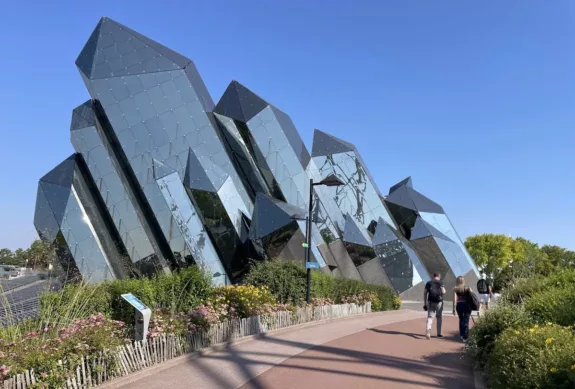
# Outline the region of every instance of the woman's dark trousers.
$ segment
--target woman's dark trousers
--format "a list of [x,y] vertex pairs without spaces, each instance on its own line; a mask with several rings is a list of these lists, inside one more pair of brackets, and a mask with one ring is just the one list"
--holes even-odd
[[456,311],[458,315],[459,319],[459,329],[460,335],[465,341],[468,337],[469,329],[469,322],[471,314],[471,311],[467,302],[458,302],[456,306]]

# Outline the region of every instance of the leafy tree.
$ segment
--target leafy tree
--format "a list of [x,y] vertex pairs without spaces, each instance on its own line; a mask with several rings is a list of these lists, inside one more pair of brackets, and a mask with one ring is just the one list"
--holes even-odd
[[14,255],[14,262],[20,266],[27,266],[27,258],[28,260],[27,254],[27,250],[20,248],[19,248],[15,250]]
[[467,238],[465,244],[469,252],[479,269],[490,275],[494,275],[494,287],[497,291],[516,279],[531,277],[537,275],[549,275],[563,268],[575,268],[575,252],[554,245],[545,245],[541,247],[537,244],[521,237],[513,238],[499,234],[483,234]]
[[465,246],[479,269],[489,275],[498,275],[504,269],[510,265],[514,259],[514,254],[520,253],[524,260],[524,249],[514,242],[512,238],[502,234],[484,234],[468,237],[465,242]]
[[575,252],[553,245],[545,245],[540,248],[548,257],[552,265],[556,267],[567,267],[575,265]]
[[47,243],[39,239],[34,241],[24,254],[26,259],[28,260],[28,266],[35,268],[47,269],[50,264],[54,262],[56,258],[56,254],[53,245]]
[[13,265],[15,260],[15,258],[14,254],[11,250],[4,248],[0,250],[0,264],[7,265]]

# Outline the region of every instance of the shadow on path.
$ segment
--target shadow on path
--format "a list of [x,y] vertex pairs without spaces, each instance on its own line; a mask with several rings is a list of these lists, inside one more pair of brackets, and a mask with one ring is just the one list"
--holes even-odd
[[[318,346],[309,343],[264,336],[261,340],[271,346],[257,351],[237,351],[233,344],[220,353],[207,355],[205,358],[229,361],[235,364],[245,380],[250,381],[240,388],[246,389],[289,388],[346,388],[350,387],[375,388],[425,388],[474,389],[472,365],[463,352],[463,346],[455,334],[443,339],[426,340],[424,336],[415,333],[414,329],[421,325],[421,321],[417,320],[403,324],[390,325],[379,328],[373,328]],[[294,356],[273,352],[273,344],[288,348],[295,347],[306,350]],[[271,368],[255,378],[251,368],[260,365],[271,366]],[[273,360],[284,359],[279,365]]]

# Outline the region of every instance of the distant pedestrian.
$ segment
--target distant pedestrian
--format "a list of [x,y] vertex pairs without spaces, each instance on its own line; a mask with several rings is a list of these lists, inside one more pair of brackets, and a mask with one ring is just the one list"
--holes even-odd
[[484,306],[486,310],[490,310],[490,301],[493,294],[492,292],[492,288],[490,284],[486,278],[486,274],[482,273],[480,279],[477,283],[477,291],[479,295],[479,304],[480,302],[479,312],[481,311],[481,307]]
[[440,276],[439,273],[434,273],[432,279],[426,283],[424,293],[424,308],[427,312],[426,329],[426,338],[431,339],[431,330],[433,319],[436,318],[437,334],[437,338],[443,338],[442,333],[442,323],[443,301],[443,297],[446,292],[444,285],[440,280]]
[[460,336],[463,342],[467,342],[469,331],[469,322],[472,310],[468,302],[469,295],[472,289],[465,285],[464,277],[460,276],[456,280],[456,285],[453,290],[453,315],[457,314],[459,318],[459,330]]

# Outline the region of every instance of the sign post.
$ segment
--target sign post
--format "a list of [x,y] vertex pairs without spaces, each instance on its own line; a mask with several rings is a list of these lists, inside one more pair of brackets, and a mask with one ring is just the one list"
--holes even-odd
[[131,293],[126,294],[122,294],[121,297],[133,307],[136,309],[135,318],[135,341],[145,341],[147,338],[148,329],[151,316],[151,310],[142,302],[135,296]]

